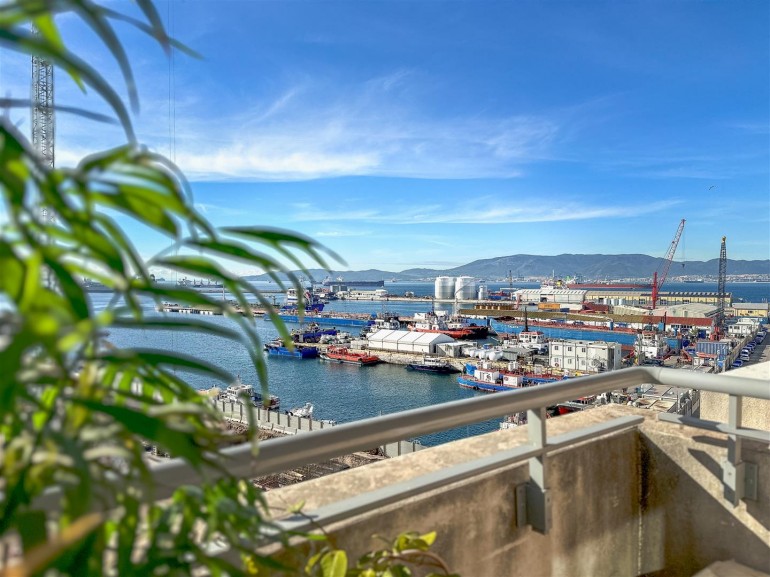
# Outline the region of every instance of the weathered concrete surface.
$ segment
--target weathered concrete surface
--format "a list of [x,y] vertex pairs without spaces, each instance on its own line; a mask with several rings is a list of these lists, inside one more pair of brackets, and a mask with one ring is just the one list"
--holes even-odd
[[647,419],[641,428],[643,472],[641,491],[644,499],[642,539],[651,534],[659,537],[667,575],[689,575],[715,561],[732,559],[760,571],[770,572],[770,451],[763,444],[743,441],[743,460],[757,464],[759,468],[758,499],[754,501],[743,501],[736,507],[725,497],[722,481],[722,465],[727,453],[727,443],[725,435]]
[[[743,398],[743,405],[742,426],[763,430],[770,430],[770,401],[751,398]],[[701,402],[700,415],[703,419],[723,422],[727,422],[729,395],[702,391],[701,396]],[[770,360],[760,363],[747,365],[738,369],[730,370],[727,374],[731,376],[766,380],[770,389]],[[764,348],[769,345],[759,345]]]
[[[561,450],[549,456],[549,484],[553,500],[553,529],[545,536],[515,525],[515,485],[528,481],[528,465],[524,463],[478,476],[464,482],[367,513],[328,528],[339,546],[355,556],[380,545],[370,537],[375,534],[393,537],[404,530],[437,531],[439,537],[434,548],[457,571],[466,576],[511,576],[692,575],[714,561],[732,559],[764,572],[770,557],[770,509],[770,465],[767,448],[754,446],[746,450],[747,457],[760,464],[760,498],[756,503],[744,504],[735,509],[722,499],[721,461],[726,453],[724,437],[657,421],[656,415],[641,409],[612,405],[547,421],[549,436],[632,413],[646,416],[643,426]],[[526,442],[526,426],[467,439],[268,493],[269,504],[281,508],[304,500],[306,512],[329,503],[506,449]]]
[[717,562],[710,565],[692,577],[769,577],[767,573],[756,571],[731,560]]

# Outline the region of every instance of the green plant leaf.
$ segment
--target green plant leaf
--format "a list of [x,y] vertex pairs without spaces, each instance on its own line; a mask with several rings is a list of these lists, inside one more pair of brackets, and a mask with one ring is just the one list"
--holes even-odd
[[347,571],[348,565],[347,555],[344,551],[338,550],[334,550],[328,552],[320,558],[320,565],[322,569],[322,573],[324,577],[344,577]]

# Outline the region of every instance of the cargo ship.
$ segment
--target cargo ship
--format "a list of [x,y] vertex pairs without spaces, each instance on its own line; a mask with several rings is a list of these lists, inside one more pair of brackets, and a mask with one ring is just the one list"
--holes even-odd
[[526,321],[518,319],[503,320],[499,319],[490,319],[490,325],[492,330],[502,337],[506,335],[518,335],[530,327],[534,327],[549,339],[562,339],[596,341],[617,342],[623,345],[634,345],[637,340],[638,330],[633,328],[620,326],[610,321],[608,326],[595,326],[582,323],[578,324],[565,322],[560,319],[549,322],[535,321]]
[[651,284],[625,283],[598,283],[582,282],[580,283],[567,283],[565,288],[578,290],[585,289],[615,290],[619,289],[626,290],[651,290],[652,286]]
[[[301,318],[297,310],[279,312],[277,316],[287,323],[293,323],[312,322],[321,325],[339,327],[368,327],[374,323],[374,319],[376,315],[367,314],[318,312],[319,311],[308,311]],[[265,318],[270,319],[267,315]]]

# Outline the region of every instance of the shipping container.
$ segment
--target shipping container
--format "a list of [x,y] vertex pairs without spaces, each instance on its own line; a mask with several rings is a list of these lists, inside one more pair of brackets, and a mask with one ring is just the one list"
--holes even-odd
[[729,351],[729,343],[717,341],[710,341],[705,340],[696,342],[696,353],[703,353],[711,355],[726,355]]
[[666,340],[668,345],[670,349],[678,353],[681,350],[682,346],[682,340],[678,338],[667,338]]

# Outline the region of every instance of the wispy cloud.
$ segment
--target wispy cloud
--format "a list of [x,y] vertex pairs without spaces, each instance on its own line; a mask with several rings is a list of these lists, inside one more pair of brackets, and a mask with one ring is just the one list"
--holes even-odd
[[527,205],[518,203],[511,205],[509,200],[489,197],[475,199],[471,202],[465,202],[449,210],[438,205],[426,207],[405,207],[389,206],[387,210],[371,209],[349,212],[324,211],[305,205],[296,205],[297,211],[295,218],[299,221],[349,221],[400,224],[494,224],[550,222],[633,217],[665,210],[682,203],[678,200],[671,200],[644,202],[633,205],[615,205],[597,206],[596,204],[586,205],[576,202],[560,202],[554,205],[546,204]]
[[314,237],[329,238],[340,238],[357,237],[370,236],[370,231],[354,230],[327,230],[317,232],[313,235]]
[[283,91],[268,102],[254,102],[247,112],[231,116],[217,115],[216,121],[196,120],[191,114],[177,124],[177,162],[192,180],[303,180],[336,176],[362,175],[459,179],[485,177],[513,177],[521,174],[523,166],[546,154],[560,127],[553,119],[531,115],[495,116],[464,115],[448,117],[422,110],[403,94],[408,93],[412,71],[399,70],[390,75],[375,78],[349,90],[341,90],[333,97],[323,95],[332,92],[309,82]]

